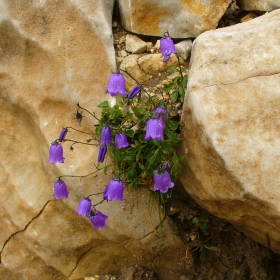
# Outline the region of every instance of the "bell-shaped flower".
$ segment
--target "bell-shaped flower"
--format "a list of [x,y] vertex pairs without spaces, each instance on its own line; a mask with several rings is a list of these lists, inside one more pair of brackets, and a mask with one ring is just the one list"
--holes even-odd
[[66,137],[68,130],[67,128],[63,128],[60,134],[59,139],[60,142],[64,141],[65,137]]
[[107,152],[107,148],[106,144],[102,144],[99,149],[98,162],[98,163],[102,163],[104,160]]
[[167,62],[169,59],[171,54],[177,54],[177,52],[175,48],[175,46],[172,39],[169,37],[163,37],[160,42],[160,46],[162,54],[163,58],[164,56],[163,62]]
[[127,94],[125,89],[126,83],[125,79],[123,75],[119,73],[112,73],[109,79],[108,87],[106,91],[106,93],[110,93],[112,97],[113,96],[116,96],[120,94],[124,97],[127,97]]
[[108,147],[112,142],[112,131],[110,127],[108,126],[103,126],[102,129],[100,139],[100,143],[101,145],[106,144]]
[[75,114],[78,125],[81,127],[82,120],[83,116],[80,112],[76,111],[78,112]]
[[48,162],[52,163],[53,164],[58,163],[56,162],[64,163],[63,151],[63,147],[57,142],[59,141],[55,141],[53,142],[52,142],[50,147],[49,154],[49,158]]
[[130,146],[130,145],[125,134],[121,133],[117,133],[115,137],[115,141],[116,149],[126,148],[126,147]]
[[53,196],[58,200],[65,198],[68,198],[69,193],[67,187],[66,183],[60,179],[59,179],[55,182],[54,187],[54,192]]
[[119,200],[121,203],[123,200],[124,184],[122,180],[118,179],[112,179],[109,183],[107,187],[105,189],[103,199],[104,197],[104,200],[112,201],[115,200]]
[[129,99],[133,99],[141,90],[141,87],[138,85],[136,85],[131,91],[128,96]]
[[154,115],[156,118],[161,117],[165,120],[167,117],[167,109],[163,107],[157,107],[154,112]]
[[173,188],[174,187],[174,183],[171,180],[171,178],[168,172],[166,171],[163,172],[165,173],[161,173],[155,172],[154,175],[154,182],[155,180],[154,190],[158,190],[163,193],[165,193],[167,192],[169,188]]
[[76,211],[79,215],[84,216],[89,214],[92,206],[92,203],[90,199],[88,198],[83,198],[80,202]]
[[102,228],[106,227],[106,222],[108,218],[108,216],[97,210],[90,211],[90,214],[88,216],[89,219],[94,226],[94,229],[97,230],[98,228]]
[[164,122],[163,118],[159,117],[161,118],[152,118],[147,121],[146,130],[146,134],[144,138],[146,140],[148,140],[153,139],[158,141],[160,140],[164,140],[163,134],[166,127],[164,123]]

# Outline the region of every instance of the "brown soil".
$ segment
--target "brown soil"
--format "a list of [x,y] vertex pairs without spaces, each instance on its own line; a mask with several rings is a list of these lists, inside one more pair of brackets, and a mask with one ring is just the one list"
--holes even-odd
[[[267,248],[255,242],[237,230],[229,224],[221,220],[204,210],[191,199],[182,187],[177,185],[174,190],[172,200],[166,205],[167,214],[172,218],[176,225],[183,241],[188,247],[185,258],[183,260],[185,271],[179,280],[238,280],[245,280],[249,279],[258,280],[275,280],[280,279],[280,256],[276,254]],[[113,28],[116,53],[124,49],[124,44],[118,44],[118,40],[123,36],[129,33],[122,28],[117,6],[116,5],[113,21],[117,22],[117,27]],[[130,271],[123,271],[123,277],[114,279],[128,279],[133,280],[140,279],[158,279],[155,274],[150,271],[143,272],[139,267],[134,274]],[[231,9],[220,22],[218,28],[234,24],[240,22],[240,18],[247,14],[237,9],[233,13]],[[140,36],[145,41],[154,43],[161,38]],[[127,277],[128,274],[135,276]],[[121,62],[117,62],[118,67]]]

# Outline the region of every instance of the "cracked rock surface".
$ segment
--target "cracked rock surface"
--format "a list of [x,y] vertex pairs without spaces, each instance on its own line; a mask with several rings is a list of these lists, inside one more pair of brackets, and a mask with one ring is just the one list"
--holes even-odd
[[[106,176],[101,173],[93,177],[84,178],[82,182],[76,178],[66,179],[69,190],[69,199],[57,202],[52,195],[53,183],[60,174],[84,175],[93,171],[93,166],[97,161],[98,147],[92,146],[88,147],[78,146],[72,152],[65,142],[64,149],[65,163],[53,165],[47,162],[50,142],[57,138],[62,128],[68,125],[78,128],[72,113],[76,112],[76,102],[92,111],[96,111],[96,106],[110,96],[104,94],[111,71],[116,69],[112,32],[113,1],[96,0],[92,1],[60,1],[37,1],[0,1],[1,24],[0,33],[0,115],[2,123],[1,127],[0,202],[1,207],[0,240],[1,255],[0,278],[4,280],[25,279],[79,279],[91,275],[117,273],[125,265],[139,264],[156,271],[160,275],[167,275],[182,256],[185,247],[173,228],[170,220],[166,218],[163,225],[163,231],[166,236],[164,245],[154,232],[158,225],[158,209],[156,203],[149,204],[149,193],[136,193],[125,191],[125,205],[115,202],[101,205],[100,210],[109,216],[107,228],[96,231],[88,220],[79,216],[75,212],[80,199],[89,194],[103,191],[112,174]],[[86,131],[92,131],[94,123],[87,115],[83,120],[82,128]],[[165,267],[161,267],[161,260],[168,257],[170,250],[174,251],[172,259],[168,259]],[[80,136],[70,132],[71,139],[85,140]],[[177,274],[178,278],[181,273],[179,266]],[[150,222],[148,209],[151,216]]]
[[280,11],[276,10],[245,23],[213,31],[205,32],[194,41],[191,60],[187,93],[184,105],[182,118],[183,126],[183,147],[189,151],[189,155],[186,161],[192,171],[183,177],[182,181],[185,188],[199,204],[206,208],[215,215],[230,222],[238,229],[256,241],[269,247],[276,252],[280,254],[280,179],[279,175],[280,163],[280,121],[279,117],[280,89],[279,80],[280,74],[280,48],[279,37]]

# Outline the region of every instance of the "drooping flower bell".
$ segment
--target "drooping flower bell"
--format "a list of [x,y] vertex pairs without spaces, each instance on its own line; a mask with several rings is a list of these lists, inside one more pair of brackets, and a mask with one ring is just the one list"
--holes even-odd
[[65,198],[68,198],[69,193],[67,187],[66,183],[59,178],[55,183],[54,186],[54,192],[53,196],[58,200]]
[[164,173],[160,173],[156,172],[154,174],[154,182],[155,180],[154,190],[158,190],[163,193],[165,193],[167,192],[169,188],[173,188],[174,187],[174,183],[171,180],[171,178],[168,172],[165,169]]
[[160,41],[160,46],[162,54],[163,58],[164,56],[163,62],[167,62],[169,59],[172,53],[175,54],[177,54],[177,52],[175,48],[175,46],[172,39],[169,37],[163,37]]
[[106,144],[108,147],[112,142],[112,131],[110,127],[108,126],[103,126],[102,129],[100,139],[100,144],[103,145],[101,144]]
[[106,144],[102,144],[99,149],[98,162],[98,163],[102,163],[104,160],[107,152],[107,148]]
[[64,141],[65,138],[68,132],[68,129],[67,128],[63,128],[60,134],[59,139],[60,142]]
[[117,133],[115,137],[115,141],[116,149],[126,148],[126,147],[130,146],[130,145],[125,134],[121,133]]
[[80,202],[76,211],[79,215],[84,216],[89,214],[92,206],[92,203],[90,199],[88,198],[83,198]]
[[97,230],[98,228],[102,228],[106,227],[106,222],[108,218],[108,216],[97,210],[90,211],[90,214],[88,216],[89,219],[94,226],[94,229]]
[[132,99],[141,91],[141,87],[138,85],[136,85],[131,91],[128,96],[128,99]]
[[116,96],[120,94],[124,97],[128,96],[125,89],[126,83],[125,79],[123,75],[119,73],[112,73],[109,79],[108,87],[105,93],[110,93],[112,97],[113,96]]
[[56,162],[64,163],[63,150],[62,144],[61,146],[58,142],[59,141],[56,141],[52,142],[50,147],[49,154],[49,158],[48,162],[52,163],[53,164],[58,163]]
[[163,107],[159,106],[161,107],[157,107],[154,112],[154,114],[153,114],[156,118],[161,117],[165,120],[167,117],[167,109]]
[[159,117],[160,118],[152,118],[147,121],[146,130],[146,134],[144,138],[146,140],[148,140],[153,139],[158,141],[160,140],[164,140],[163,134],[166,127],[164,123],[164,122],[163,118]]
[[77,109],[77,113],[75,114],[78,125],[81,127],[81,125],[83,116]]
[[115,200],[119,200],[121,203],[123,200],[124,185],[123,181],[117,178],[118,179],[112,179],[109,183],[107,187],[105,189],[103,199],[104,197],[104,200],[112,201]]

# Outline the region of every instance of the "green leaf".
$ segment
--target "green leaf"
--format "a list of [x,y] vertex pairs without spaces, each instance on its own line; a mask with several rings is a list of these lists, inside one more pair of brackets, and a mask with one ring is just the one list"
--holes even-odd
[[96,106],[99,108],[104,108],[109,107],[109,102],[108,101],[104,101]]
[[188,79],[188,75],[186,75],[183,77],[182,84],[183,88],[186,88],[187,86]]
[[211,247],[205,246],[203,246],[207,249],[213,251],[220,251],[220,248],[218,248],[214,246],[209,246]]
[[130,129],[125,131],[124,132],[124,133],[126,136],[133,137],[134,133],[134,130]]
[[105,166],[104,171],[105,175],[107,175],[107,172],[110,166]]
[[168,127],[169,129],[174,131],[177,130],[178,126],[179,126],[178,122],[173,120],[169,120],[168,125]]
[[177,66],[173,65],[169,67],[167,71],[171,73],[174,72],[178,71],[176,72],[178,72],[179,68],[178,70]]
[[198,223],[199,222],[199,218],[197,217],[195,217],[191,220],[195,223]]
[[200,225],[200,228],[201,230],[205,230],[207,226],[207,225],[203,223],[203,224]]
[[177,101],[178,97],[178,91],[173,91],[173,93],[171,95],[171,99],[173,103]]

